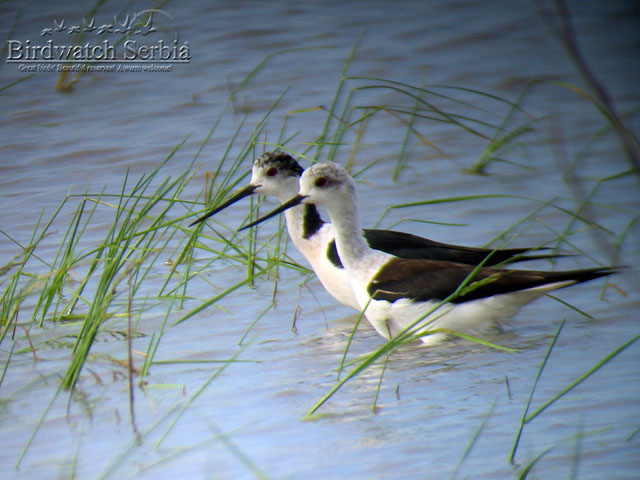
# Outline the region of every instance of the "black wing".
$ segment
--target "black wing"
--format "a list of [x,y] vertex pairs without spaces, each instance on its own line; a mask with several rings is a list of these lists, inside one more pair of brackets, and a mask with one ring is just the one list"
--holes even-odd
[[[373,279],[368,287],[368,294],[377,300],[386,300],[392,303],[403,298],[418,301],[443,300],[453,294],[464,281],[474,270],[475,266],[443,261],[406,259],[396,258],[386,263]],[[480,268],[457,297],[451,300],[453,304],[526,289],[557,282],[568,281],[579,283],[615,273],[616,269],[598,268],[558,272],[547,272],[499,269],[495,268]]]
[[387,230],[364,230],[364,236],[371,248],[385,252],[401,258],[424,259],[449,261],[471,265],[478,265],[492,252],[491,256],[485,263],[486,267],[505,262],[521,261],[537,259],[554,258],[564,256],[556,254],[530,255],[522,255],[530,248],[513,248],[496,250],[484,248],[478,248],[445,244],[415,235],[397,231]]

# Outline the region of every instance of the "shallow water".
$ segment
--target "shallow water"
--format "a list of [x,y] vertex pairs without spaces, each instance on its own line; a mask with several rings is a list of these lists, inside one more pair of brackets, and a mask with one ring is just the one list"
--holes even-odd
[[[489,339],[519,352],[510,354],[460,342],[430,349],[410,345],[395,353],[388,362],[373,412],[382,367],[375,366],[348,384],[325,404],[314,421],[302,417],[332,386],[355,317],[350,310],[334,303],[314,278],[298,292],[306,275],[281,268],[275,307],[262,316],[239,346],[250,324],[270,305],[274,280],[260,278],[164,333],[155,360],[226,360],[237,354],[243,362],[225,363],[153,364],[144,389],[135,388],[135,436],[130,421],[125,368],[113,362],[128,358],[122,319],[109,321],[97,339],[73,399],[59,394],[35,431],[68,365],[72,326],[50,324],[17,329],[15,349],[0,388],[0,466],[14,478],[110,476],[121,478],[251,478],[262,473],[270,478],[439,478],[446,477],[515,478],[525,466],[548,449],[532,470],[536,477],[635,478],[639,467],[637,428],[640,424],[640,347],[635,343],[524,427],[514,467],[507,460],[538,368],[561,320],[567,320],[536,388],[532,411],[566,388],[608,354],[637,335],[640,326],[638,284],[638,181],[633,176],[602,184],[593,199],[595,218],[615,234],[602,237],[579,224],[563,249],[584,254],[561,260],[556,268],[588,267],[597,262],[626,264],[631,268],[612,280],[626,295],[595,282],[559,292],[558,297],[593,316],[589,318],[549,298],[524,308],[505,332]],[[174,176],[186,170],[219,115],[223,119],[196,162],[202,168],[180,197],[200,201],[205,170],[214,170],[243,119],[246,124],[230,152],[237,155],[253,127],[283,92],[289,90],[269,118],[265,141],[275,142],[288,112],[287,136],[299,132],[289,146],[300,151],[323,130],[325,111],[298,112],[331,103],[348,55],[360,41],[348,75],[381,77],[413,85],[451,85],[487,92],[515,102],[530,78],[544,78],[583,85],[563,50],[541,20],[533,2],[502,2],[486,8],[458,2],[395,5],[334,2],[319,6],[224,2],[166,6],[190,46],[193,59],[168,73],[112,73],[85,75],[68,96],[55,91],[56,74],[42,73],[3,91],[0,121],[0,226],[15,240],[26,246],[41,211],[47,219],[68,192],[119,192],[128,167],[133,178],[153,170],[184,138],[189,138],[162,172]],[[360,177],[362,220],[368,227],[378,221],[387,206],[422,200],[486,194],[516,195],[536,200],[497,198],[392,210],[380,222],[384,228],[409,217],[396,227],[446,242],[483,246],[548,200],[572,210],[575,192],[561,175],[607,123],[583,97],[558,85],[536,84],[525,96],[511,126],[538,119],[519,145],[499,155],[514,163],[491,163],[488,176],[465,175],[487,145],[485,140],[447,124],[421,119],[415,129],[444,152],[439,154],[414,137],[409,146],[409,159],[397,182],[391,180],[407,125],[390,114],[378,115],[368,124],[355,155],[355,171],[378,161]],[[624,2],[577,2],[570,7],[584,54],[622,113],[636,108],[640,97],[637,17]],[[93,5],[69,2],[39,10],[2,6],[2,38],[34,39],[57,18],[78,22]],[[629,169],[614,136],[607,132],[595,141],[578,168],[588,190],[600,179]],[[217,260],[189,284],[187,311],[246,277],[246,267]],[[483,95],[439,89],[469,105],[428,98],[450,111],[499,125],[510,107]],[[545,208],[518,230],[510,245],[537,245],[555,237],[567,227],[568,215],[559,209]],[[154,307],[137,322],[133,351],[146,352],[151,336],[160,330],[167,307]],[[73,197],[36,253],[52,261],[78,200]],[[409,99],[389,90],[358,90],[358,105],[414,105]],[[379,347],[382,340],[364,324],[354,338],[350,359]],[[95,215],[83,241],[101,242],[114,212],[104,208]],[[246,218],[248,201],[218,216],[232,229]],[[142,289],[155,296],[170,269],[155,267]],[[234,89],[261,61],[278,51],[262,69],[234,94],[233,106],[222,113]],[[21,251],[5,235],[0,242],[1,266]],[[2,65],[0,87],[25,76],[14,64]],[[95,17],[106,22],[125,5],[107,2]],[[339,149],[335,160],[345,163],[353,151],[350,144]],[[8,358],[12,340],[7,336],[0,345],[0,359]],[[617,259],[612,244],[630,226]],[[28,327],[31,313],[22,307],[19,321]],[[259,230],[265,240],[275,227],[273,221]],[[212,254],[197,249],[198,265]],[[348,88],[376,83],[351,80]],[[169,324],[181,318],[185,311],[172,313]],[[289,246],[289,255],[304,265],[300,256]],[[291,327],[299,295],[295,333]],[[481,428],[469,455],[464,454]],[[149,7],[135,2],[131,11]],[[15,468],[35,429],[34,438]],[[49,269],[33,266],[35,274]]]

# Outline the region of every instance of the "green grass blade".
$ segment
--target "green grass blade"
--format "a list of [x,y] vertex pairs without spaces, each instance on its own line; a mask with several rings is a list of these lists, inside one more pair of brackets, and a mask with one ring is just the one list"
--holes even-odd
[[510,463],[513,464],[515,458],[516,452],[524,427],[527,422],[526,418],[530,407],[537,384],[547,363],[549,357],[565,324],[565,319],[560,324],[544,356],[535,378],[528,398],[523,413],[509,458]]
[[580,384],[622,352],[628,347],[640,339],[640,335],[637,335],[614,350],[606,356],[584,374],[540,407],[534,412],[526,417],[525,424],[533,420],[545,410]]

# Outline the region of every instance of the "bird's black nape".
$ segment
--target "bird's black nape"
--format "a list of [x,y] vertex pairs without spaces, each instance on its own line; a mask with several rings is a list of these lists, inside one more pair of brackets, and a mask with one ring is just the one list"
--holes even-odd
[[257,188],[259,188],[259,185],[252,185],[250,184],[243,188],[237,192],[228,200],[212,210],[197,219],[188,226],[191,227],[203,221],[219,212],[227,207],[248,196],[254,193]]

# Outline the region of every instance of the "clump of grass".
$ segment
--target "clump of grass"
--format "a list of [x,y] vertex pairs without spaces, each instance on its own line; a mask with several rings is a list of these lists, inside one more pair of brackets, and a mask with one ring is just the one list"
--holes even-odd
[[[37,221],[28,245],[24,245],[12,238],[10,234],[2,230],[0,232],[20,248],[23,252],[18,254],[7,264],[0,269],[0,285],[8,283],[0,299],[0,343],[4,340],[13,322],[14,332],[20,308],[28,297],[38,289],[42,281],[42,277],[28,273],[25,269],[30,260],[35,259],[49,267],[49,264],[35,253],[36,248],[48,234],[54,220],[66,203],[66,198],[59,205],[48,222],[40,229],[42,215]],[[9,276],[10,271],[14,272]]]
[[[173,178],[161,175],[165,168],[180,151],[186,139],[182,142],[151,172],[133,181],[127,171],[118,192],[68,194],[47,222],[40,218],[26,247],[1,231],[23,251],[0,269],[0,284],[6,285],[0,304],[0,341],[17,326],[42,327],[48,322],[72,324],[78,328],[76,333],[68,331],[59,347],[71,349],[71,361],[53,397],[46,407],[19,459],[19,464],[58,395],[65,389],[74,391],[97,335],[105,328],[108,321],[118,325],[127,321],[120,338],[127,340],[125,365],[128,371],[131,425],[135,434],[139,436],[133,405],[135,376],[148,376],[151,366],[164,364],[154,361],[162,337],[171,324],[176,310],[188,299],[187,285],[215,260],[230,260],[241,265],[263,260],[259,244],[249,251],[237,241],[215,231],[214,240],[218,250],[206,244],[206,250],[214,254],[202,269],[196,265],[194,250],[205,246],[202,242],[202,227],[195,231],[182,226],[184,220],[195,215],[199,203],[180,198],[195,175],[194,165],[226,110],[225,109],[204,140],[194,158],[184,171]],[[221,192],[228,191],[239,181],[235,174],[248,157],[253,157],[258,139],[267,122],[271,109],[245,141],[238,156],[231,156],[232,143],[212,174],[208,175],[210,191],[207,195],[210,205],[223,199]],[[142,367],[138,371],[132,363],[132,339],[137,338],[136,325],[146,310],[164,304],[167,309],[159,330],[151,333]],[[39,256],[40,245],[60,219],[60,213],[75,200],[79,200],[71,215],[52,263]],[[148,296],[148,280],[170,251],[174,259],[157,295]],[[106,212],[113,215],[103,240],[87,248],[87,233],[99,214],[103,218]],[[203,303],[197,311],[213,305],[249,281],[244,281]],[[272,261],[268,268],[255,268],[255,276],[265,273],[274,266]],[[5,371],[9,369],[15,346],[15,341],[5,364]],[[22,319],[21,308],[28,312],[29,324]],[[26,300],[35,299],[35,305],[24,308]],[[235,138],[241,138],[240,131],[246,124],[242,121]],[[39,345],[31,345],[35,360]],[[225,365],[237,361],[234,357],[221,362]],[[190,317],[184,313],[181,320],[173,321],[174,325]],[[45,273],[30,273],[44,267]],[[186,271],[178,272],[178,265],[184,266]],[[177,209],[183,209],[178,215],[172,214]]]
[[[127,192],[129,179],[128,173],[125,177],[117,204],[112,206],[115,210],[112,224],[102,244],[92,254],[90,271],[74,298],[79,298],[92,275],[97,275],[97,284],[85,318],[72,351],[72,360],[62,384],[65,389],[72,389],[76,383],[94,340],[103,321],[110,315],[109,310],[121,287],[121,282],[128,278],[135,278],[146,258],[153,252],[157,239],[159,228],[163,223],[169,210],[175,203],[169,202],[155,215],[151,216],[152,209],[159,205],[164,198],[170,198],[173,190],[180,187],[185,178],[184,174],[172,181],[166,179],[154,188],[153,183],[161,169],[171,158],[180,147],[180,144],[151,174],[142,176]],[[70,256],[77,241],[78,222],[74,222],[68,238],[67,248],[62,258],[62,275],[66,274],[66,270],[75,263]],[[140,285],[144,275],[131,285],[133,295]],[[74,303],[65,313],[73,314]],[[101,196],[94,200],[101,203],[105,201]],[[43,316],[47,311],[48,300],[43,309]],[[75,218],[79,220],[82,214],[82,208]]]
[[[129,296],[135,296],[150,268],[141,269],[148,257],[164,249],[158,245],[169,226],[173,227],[174,221],[167,220],[169,212],[178,202],[179,195],[192,177],[191,171],[192,163],[186,171],[173,180],[167,178],[154,187],[154,183],[163,167],[180,148],[181,143],[162,163],[148,175],[144,175],[128,190],[128,174],[125,178],[117,204],[112,206],[115,211],[112,225],[102,245],[94,252],[91,262],[92,269],[87,279],[96,272],[95,266],[99,265],[102,270],[98,277],[96,289],[72,353],[72,362],[63,381],[64,388],[71,389],[75,384],[100,326],[104,319],[108,317],[110,307],[122,282],[128,278],[133,279]],[[179,286],[168,290],[168,283],[175,272],[175,266],[184,263],[189,266],[196,237],[192,234],[184,249],[180,252],[161,291],[161,295],[174,299]],[[154,340],[156,344],[148,350],[154,352],[162,335],[162,330]],[[230,178],[239,164],[238,160],[227,174],[226,181]],[[186,281],[182,280],[183,293],[179,297],[184,300],[186,293]],[[75,235],[71,235],[68,250],[72,252]],[[74,297],[78,298],[86,284],[86,279]],[[224,158],[212,179],[218,178]],[[227,290],[218,300],[234,290]],[[68,263],[75,264],[65,260],[64,267],[68,268]],[[102,195],[97,202],[104,202]],[[72,309],[67,309],[67,314],[72,313]]]

